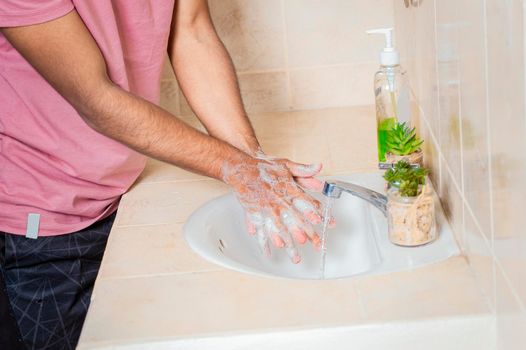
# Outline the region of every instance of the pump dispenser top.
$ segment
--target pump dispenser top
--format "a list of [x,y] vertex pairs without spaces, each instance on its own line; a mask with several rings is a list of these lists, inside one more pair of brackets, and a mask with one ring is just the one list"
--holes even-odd
[[393,27],[387,28],[382,28],[370,30],[367,31],[367,34],[381,34],[385,35],[385,39],[386,43],[384,48],[380,53],[380,64],[383,66],[395,66],[400,64],[400,59],[399,52],[394,48],[393,41]]

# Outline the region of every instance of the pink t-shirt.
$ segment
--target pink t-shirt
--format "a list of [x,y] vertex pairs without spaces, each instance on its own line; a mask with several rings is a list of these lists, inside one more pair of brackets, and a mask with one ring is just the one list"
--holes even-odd
[[[39,236],[48,236],[69,233],[82,229],[112,213],[116,208],[120,197],[134,182],[144,167],[145,157],[121,144],[94,131],[81,118],[74,108],[45,81],[10,44],[0,33],[0,231],[16,234],[26,234],[27,217],[31,213],[40,214]],[[174,4],[174,0],[0,0],[0,27],[22,26],[50,21],[76,10],[93,36],[105,58],[110,79],[121,87],[154,103],[158,103],[161,71],[166,51]],[[69,70],[75,67],[62,67]]]

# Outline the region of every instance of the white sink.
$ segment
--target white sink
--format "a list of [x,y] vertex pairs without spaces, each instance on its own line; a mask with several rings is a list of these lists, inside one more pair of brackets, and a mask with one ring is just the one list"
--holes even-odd
[[[387,235],[387,220],[379,210],[363,200],[344,193],[341,198],[336,200],[332,210],[337,222],[336,228],[329,230],[327,241],[327,257],[325,275],[326,279],[341,278],[364,274],[374,274],[413,268],[440,261],[460,253],[436,196],[437,219],[439,236],[435,242],[421,247],[400,247],[389,243]],[[305,279],[317,279],[321,278],[320,263],[320,254],[308,243],[303,246],[298,246],[302,260],[298,265],[292,264],[285,251],[273,249],[270,259],[261,254],[256,239],[246,233],[243,211],[233,194],[227,194],[208,202],[193,213],[184,227],[185,239],[192,249],[204,258],[221,266],[246,273],[278,277]],[[336,179],[357,184],[383,193],[384,182],[381,176],[383,172],[371,172],[329,177],[326,179]],[[319,200],[326,200],[322,195],[315,195]]]

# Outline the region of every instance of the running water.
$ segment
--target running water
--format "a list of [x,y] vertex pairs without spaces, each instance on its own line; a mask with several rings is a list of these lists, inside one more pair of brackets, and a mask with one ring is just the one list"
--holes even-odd
[[334,202],[334,198],[327,198],[324,209],[323,216],[323,222],[321,234],[321,254],[320,275],[320,279],[325,279],[325,274],[326,258],[328,231],[331,214],[332,207]]

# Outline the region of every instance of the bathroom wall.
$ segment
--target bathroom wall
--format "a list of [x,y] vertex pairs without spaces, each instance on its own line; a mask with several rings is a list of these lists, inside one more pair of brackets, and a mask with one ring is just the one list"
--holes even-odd
[[498,344],[499,349],[522,349],[526,348],[526,189],[525,57],[524,7],[523,0],[427,0],[413,1],[417,6],[406,8],[404,0],[393,0],[398,44],[401,50],[402,63],[407,69],[414,94],[419,103],[419,116],[417,120],[421,134],[425,137],[427,165],[432,168],[434,184],[438,189],[460,244],[479,282],[481,292],[486,295],[495,315]]
[[[216,29],[231,55],[236,67],[246,109],[250,113],[269,111],[295,110],[370,104],[374,103],[371,84],[373,75],[378,66],[377,54],[383,43],[383,38],[375,36],[369,37],[364,33],[366,29],[393,25],[392,0],[208,0]],[[166,69],[162,83],[163,105],[178,115],[191,114],[191,110],[178,90],[175,78],[170,70]]]

